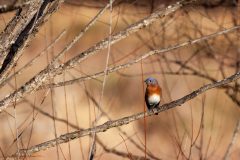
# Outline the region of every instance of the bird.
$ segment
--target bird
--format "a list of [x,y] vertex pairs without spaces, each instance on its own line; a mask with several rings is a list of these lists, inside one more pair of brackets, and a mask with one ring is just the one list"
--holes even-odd
[[[145,93],[145,99],[146,105],[149,111],[153,109],[154,108],[158,107],[160,103],[162,95],[162,90],[158,83],[158,81],[154,78],[150,77],[148,78],[144,81],[146,84],[147,85]],[[157,116],[157,113],[156,114]]]

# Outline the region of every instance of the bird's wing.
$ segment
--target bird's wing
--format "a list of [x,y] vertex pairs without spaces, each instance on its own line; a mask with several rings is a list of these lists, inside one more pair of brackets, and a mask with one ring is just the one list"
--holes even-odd
[[148,109],[152,108],[151,107],[148,101],[148,90],[146,90],[145,93],[145,101]]

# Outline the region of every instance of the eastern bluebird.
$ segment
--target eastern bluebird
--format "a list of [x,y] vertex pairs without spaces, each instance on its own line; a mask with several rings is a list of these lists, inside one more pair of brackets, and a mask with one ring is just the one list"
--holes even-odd
[[152,110],[153,108],[158,107],[159,103],[160,104],[162,92],[161,94],[161,87],[159,85],[157,80],[151,77],[145,80],[146,85],[147,85],[145,93],[145,100],[148,110]]

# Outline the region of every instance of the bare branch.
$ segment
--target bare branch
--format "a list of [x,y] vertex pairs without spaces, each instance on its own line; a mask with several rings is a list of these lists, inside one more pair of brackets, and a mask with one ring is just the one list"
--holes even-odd
[[[162,53],[169,52],[176,49],[190,45],[197,43],[213,38],[217,36],[231,32],[240,28],[240,26],[236,26],[234,27],[220,31],[217,32],[209,35],[192,40],[187,41],[167,48],[154,50],[150,51],[142,56],[139,57],[127,63],[113,67],[109,68],[107,72],[110,73],[115,72],[119,70],[127,68],[131,66],[136,63],[140,62],[140,61],[149,57],[153,55]],[[39,89],[45,89],[51,87],[60,87],[66,85],[70,85],[76,82],[79,82],[95,78],[99,77],[104,75],[104,71],[91,75],[82,77],[67,81],[63,82],[54,83],[41,86]]]
[[0,55],[2,56],[0,62],[1,67],[0,72],[0,82],[4,81],[6,79],[12,68],[16,63],[22,54],[23,49],[25,48],[28,43],[34,36],[38,31],[39,27],[47,20],[54,11],[56,11],[62,0],[55,0],[53,1],[49,0],[43,1],[37,0],[35,1],[30,1],[29,5],[28,5],[20,10],[7,26],[4,31],[0,36],[0,51],[1,49]]
[[[32,2],[28,5],[27,5],[18,12],[17,11],[16,15],[8,24],[0,36],[0,40],[1,58],[0,64],[2,67],[3,62],[8,54],[8,53],[10,49],[20,36],[24,29],[25,27],[26,29],[29,23],[30,23],[33,18],[34,21],[35,17],[34,17],[38,10],[41,4],[39,0],[34,3],[35,2]],[[32,23],[30,27],[32,27],[33,24]]]
[[[90,56],[107,47],[108,45],[108,38],[106,38],[92,47],[86,51],[71,59],[65,63],[64,64],[60,64],[56,62],[54,63],[49,64],[47,67],[21,87],[0,101],[0,112],[13,102],[13,100],[19,101],[21,99],[28,94],[33,92],[40,86],[45,82],[46,82],[49,77],[53,77],[59,74],[62,74],[63,70],[71,68],[75,66],[80,62]],[[131,34],[151,24],[160,18],[162,18],[173,13],[179,9],[184,6],[192,3],[196,1],[194,0],[183,0],[167,7],[166,9],[152,13],[150,16],[130,26],[124,30],[112,36],[111,43],[112,44],[113,44],[127,37]]]
[[59,34],[54,41],[42,51],[39,54],[26,64],[20,69],[15,73],[10,76],[6,79],[0,84],[0,88],[4,86],[7,82],[11,82],[10,81],[13,77],[18,75],[22,73],[25,70],[34,64],[35,61],[40,57],[46,53],[47,53],[46,51],[52,47],[54,47],[52,46],[58,42],[56,41],[59,41],[66,32],[66,30],[65,30]]
[[[108,114],[103,110],[93,96],[91,96],[89,92],[86,89],[85,91],[86,95],[88,96],[90,100],[94,103],[95,106],[98,106],[99,110],[100,110],[101,114],[100,116],[104,116],[107,117],[108,120],[112,121],[112,120]],[[144,152],[145,150],[144,148],[137,143],[134,139],[130,138],[126,132],[119,127],[116,127],[117,130],[122,134],[127,137],[129,137],[128,140],[141,151]],[[151,153],[150,152],[148,149],[147,154],[147,155],[153,159],[157,159],[159,160],[158,158]],[[95,139],[97,140],[97,143],[98,141],[100,145],[102,144],[104,143],[101,143],[99,139]],[[105,148],[106,149],[107,149],[105,145],[104,147],[103,145],[102,146],[106,152]],[[114,151],[110,153],[115,153]],[[107,150],[110,151],[110,150],[113,151],[110,149]],[[118,152],[117,150],[116,152]]]
[[[237,80],[240,78],[240,72],[237,72],[237,73],[218,82],[205,85],[189,94],[179,99],[163,105],[159,108],[155,108],[152,113],[152,111],[151,111],[144,113],[143,112],[126,117],[117,120],[109,121],[108,121],[101,125],[97,126],[96,127],[83,130],[77,131],[62,135],[55,139],[33,146],[30,148],[25,150],[25,149],[20,150],[19,154],[24,156],[25,155],[30,155],[36,152],[47,149],[48,148],[56,146],[58,144],[65,143],[71,140],[73,140],[77,138],[86,136],[91,134],[94,133],[104,132],[111,128],[112,128],[128,124],[139,119],[141,119],[145,116],[152,116],[156,114],[154,113],[159,113],[175,107],[180,106],[186,102],[209,90],[213,88],[219,87]],[[18,155],[16,153],[14,156]]]

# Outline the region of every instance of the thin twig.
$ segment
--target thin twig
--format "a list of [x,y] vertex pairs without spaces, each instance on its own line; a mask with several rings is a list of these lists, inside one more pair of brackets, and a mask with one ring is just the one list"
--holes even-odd
[[[177,49],[190,45],[197,43],[213,38],[217,36],[231,32],[240,28],[240,26],[236,26],[231,28],[216,32],[212,34],[192,40],[187,41],[167,48],[162,49],[158,49],[150,51],[135,59],[128,62],[124,64],[113,67],[108,68],[108,73],[116,72],[116,71],[127,68],[131,66],[136,63],[140,62],[140,61],[145,59],[153,55],[172,51],[173,50]],[[83,81],[88,80],[99,77],[104,75],[104,71],[103,71],[95,74],[82,77],[67,81],[63,82],[59,82],[50,84],[44,85],[39,88],[44,89],[51,87],[59,87],[65,85],[70,85],[76,82],[80,82]],[[1,105],[1,100],[0,103]]]
[[[105,146],[104,143],[103,143],[100,141],[97,142],[102,146],[102,147],[105,152],[114,154],[119,156],[123,158],[129,158],[129,153],[122,152],[115,149],[110,149]],[[135,160],[150,160],[150,158],[147,158],[132,154],[131,153],[131,157]]]
[[[110,54],[111,50],[111,42],[112,26],[112,9],[113,1],[111,0],[109,0],[109,4],[110,8],[109,7],[110,12],[109,25],[109,29],[108,46],[108,50],[107,54],[105,67],[104,74],[104,78],[103,80],[101,93],[99,103],[100,104],[99,106],[102,106],[102,104],[105,88],[106,80],[107,76],[107,72],[109,61]],[[96,152],[96,133],[93,133],[92,138],[92,143],[89,153],[89,158],[87,159],[92,160],[94,159],[94,156]],[[93,124],[94,128],[97,122],[100,118],[101,116],[99,107],[97,106],[98,107],[98,111],[96,116],[95,114],[95,120]]]
[[230,152],[233,146],[236,142],[237,135],[239,134],[240,130],[240,121],[239,119],[234,130],[232,138],[230,143],[227,148],[226,152],[223,159],[226,160],[228,160],[230,156]]
[[[109,2],[105,7],[101,9],[95,17],[85,26],[83,30],[81,30],[81,32],[76,36],[75,37],[68,45],[66,45],[64,49],[55,57],[54,58],[51,63],[51,65],[57,65],[58,63],[57,61],[67,52],[74,46],[72,45],[75,45],[81,38],[90,28],[90,27],[94,25],[99,18],[110,6]],[[115,0],[113,0],[114,3]]]
[[0,84],[0,88],[4,86],[7,82],[11,82],[10,81],[13,77],[18,75],[22,73],[25,70],[31,66],[35,63],[37,59],[46,53],[47,53],[46,51],[48,50],[60,40],[66,32],[66,30],[65,30],[61,32],[46,48],[39,53],[38,53],[36,57],[35,57],[30,61],[26,64],[20,69],[15,73],[10,76],[6,79]]

